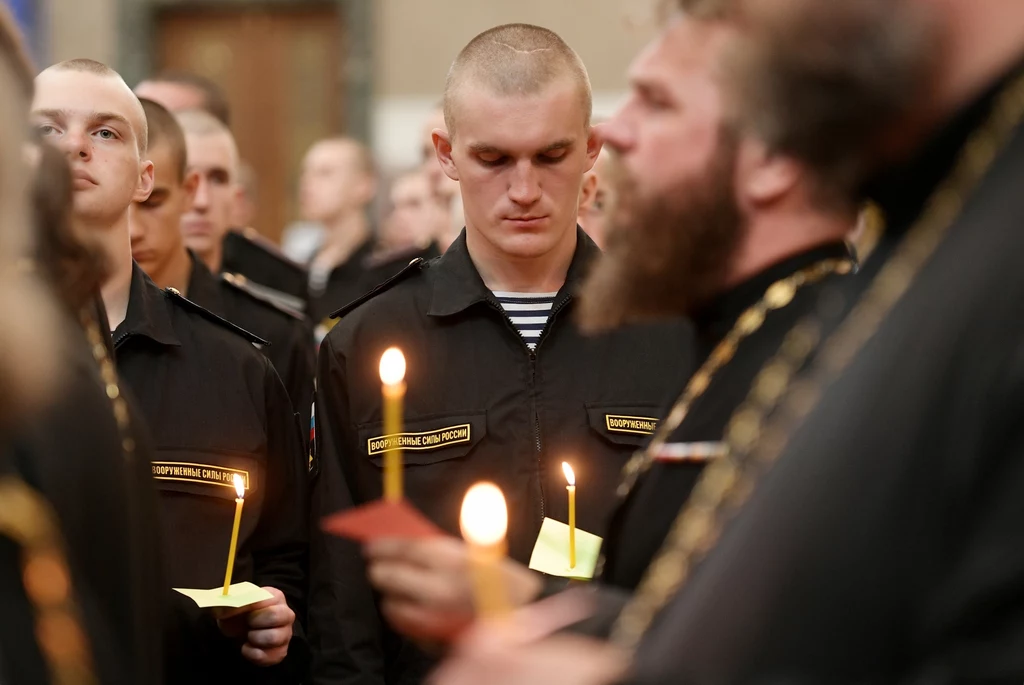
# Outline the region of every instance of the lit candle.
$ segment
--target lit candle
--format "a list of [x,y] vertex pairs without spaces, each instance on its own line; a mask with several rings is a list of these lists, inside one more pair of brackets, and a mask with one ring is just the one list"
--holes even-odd
[[244,501],[244,482],[241,476],[237,473],[233,475],[233,481],[237,496],[235,501],[236,505],[234,520],[225,576],[223,591],[223,595],[228,596],[230,587],[237,545],[241,517]]
[[576,551],[575,538],[576,526],[575,522],[576,518],[576,493],[575,478],[573,470],[567,462],[562,462],[562,467],[568,483],[567,487],[568,497],[568,514],[569,536],[569,565],[570,569],[574,569],[576,565]]
[[401,450],[397,442],[402,429],[402,406],[406,387],[404,381],[406,366],[405,358],[398,348],[393,347],[386,350],[381,358],[379,370],[383,388],[383,432],[385,436],[394,436],[395,444],[385,452],[384,463],[384,499],[393,502],[401,501],[403,495],[402,466]]
[[461,532],[468,545],[477,612],[482,618],[496,618],[508,613],[510,606],[499,567],[505,555],[505,541],[508,519],[506,504],[501,490],[491,483],[478,483],[467,491],[462,505],[460,521]]

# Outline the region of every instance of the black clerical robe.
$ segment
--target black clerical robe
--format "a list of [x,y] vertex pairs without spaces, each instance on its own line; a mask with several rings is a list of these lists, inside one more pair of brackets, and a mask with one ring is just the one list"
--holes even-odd
[[[630,683],[740,682],[885,683],[1022,682],[1024,678],[1024,353],[1024,192],[1024,128],[1019,125],[933,254],[867,342],[790,435],[784,450],[708,555],[656,621],[639,647]],[[970,133],[982,126],[993,106],[992,91],[950,120],[908,164],[885,175],[876,198],[888,215],[888,234],[862,274],[870,280],[918,218],[927,199],[952,167]],[[833,301],[825,312],[851,308],[867,281],[850,279],[843,304]]]

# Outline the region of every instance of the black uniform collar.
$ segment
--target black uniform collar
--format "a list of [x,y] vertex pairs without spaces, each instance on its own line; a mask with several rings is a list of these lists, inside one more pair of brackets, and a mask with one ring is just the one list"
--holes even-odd
[[[436,273],[428,316],[447,316],[459,313],[477,303],[491,300],[493,295],[484,283],[471,259],[467,249],[465,228],[459,237],[433,265],[432,271]],[[565,282],[559,292],[556,302],[572,294],[584,276],[585,270],[590,261],[600,254],[600,250],[589,236],[577,225],[577,242],[575,252],[567,273]]]
[[189,249],[192,266],[192,269],[188,284],[188,289],[186,295],[189,299],[215,314],[224,318],[224,310],[221,287],[218,279],[198,257]]
[[1024,70],[1024,58],[986,88],[971,102],[940,124],[930,136],[907,161],[887,167],[869,179],[865,187],[865,194],[881,207],[884,213],[887,237],[906,232],[923,210],[925,204],[935,189],[950,172],[968,138],[990,115],[995,99],[1004,87]]
[[696,312],[692,317],[702,341],[712,344],[716,343],[724,337],[744,311],[758,302],[771,284],[819,261],[831,258],[851,257],[850,251],[844,242],[830,242],[792,256],[776,263],[715,298]]
[[167,305],[166,297],[159,287],[155,284],[133,260],[133,266],[128,307],[125,319],[114,332],[115,343],[129,335],[138,335],[147,337],[158,343],[169,346],[180,346],[181,343],[174,331]]

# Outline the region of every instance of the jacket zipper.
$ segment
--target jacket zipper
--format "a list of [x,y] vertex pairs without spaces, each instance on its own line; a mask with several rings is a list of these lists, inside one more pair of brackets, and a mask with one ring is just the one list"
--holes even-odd
[[538,479],[541,522],[546,515],[546,505],[539,413],[537,406],[536,391],[536,375],[537,351],[549,332],[555,318],[559,311],[565,307],[572,298],[568,295],[554,305],[550,313],[544,329],[537,342],[535,349],[531,350],[507,313],[497,300],[491,298],[487,298],[488,303],[501,314],[528,352],[530,364],[530,385],[531,409],[533,421],[534,442]]

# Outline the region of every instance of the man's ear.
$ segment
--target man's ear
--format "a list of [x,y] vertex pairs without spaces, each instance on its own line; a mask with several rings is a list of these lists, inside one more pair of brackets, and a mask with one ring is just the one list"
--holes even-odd
[[197,171],[187,171],[182,186],[184,190],[188,209],[192,208],[199,182],[199,175]]
[[579,211],[581,212],[589,208],[596,198],[598,183],[598,175],[591,170],[584,174],[579,201]]
[[603,138],[601,137],[600,130],[596,126],[591,128],[587,139],[586,162],[584,171],[589,172],[595,164],[601,152],[603,145]]
[[132,198],[133,202],[143,202],[148,199],[153,190],[155,181],[154,165],[151,160],[144,160],[141,164],[139,180]]
[[798,183],[802,173],[801,166],[792,158],[769,150],[762,142],[746,138],[740,144],[738,159],[737,179],[741,200],[754,206],[760,206],[773,203],[791,192]]
[[460,181],[458,170],[455,164],[452,156],[453,148],[452,139],[446,131],[442,129],[434,129],[432,133],[432,139],[435,152],[443,170],[448,177],[455,181]]

